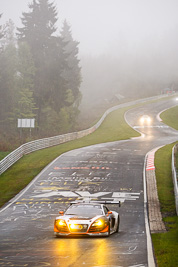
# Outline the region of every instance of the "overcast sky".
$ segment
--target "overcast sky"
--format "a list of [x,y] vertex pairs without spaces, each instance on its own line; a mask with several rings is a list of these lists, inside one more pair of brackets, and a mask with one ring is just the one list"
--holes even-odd
[[[150,40],[161,37],[168,32],[177,27],[178,29],[178,0],[54,0],[53,2],[56,4],[58,12],[58,27],[61,28],[63,20],[66,19],[71,26],[74,39],[80,42],[79,48],[81,54],[91,54],[93,55],[106,53],[120,44],[121,40],[130,45],[133,45]],[[21,21],[20,17],[23,11],[28,11],[28,3],[33,2],[30,0],[0,0],[0,11],[3,15],[0,24],[3,23],[9,19],[13,20],[16,26],[20,26]]]

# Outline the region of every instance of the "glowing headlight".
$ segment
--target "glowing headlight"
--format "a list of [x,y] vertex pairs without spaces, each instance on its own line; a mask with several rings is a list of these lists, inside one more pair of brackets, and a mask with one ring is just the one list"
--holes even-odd
[[140,121],[142,124],[144,122],[144,118],[141,118]]
[[96,222],[97,227],[98,226],[102,226],[103,225],[103,221],[99,220]]
[[96,220],[92,225],[93,226],[103,226],[104,225],[104,221],[100,219]]
[[71,225],[70,223],[70,229],[75,229],[76,227],[76,225],[72,223]]
[[66,222],[62,219],[61,220],[57,220],[56,222],[57,226],[61,227],[62,226],[66,226]]
[[141,124],[146,123],[150,123],[151,122],[151,118],[148,116],[142,116],[140,119],[140,123],[143,123]]

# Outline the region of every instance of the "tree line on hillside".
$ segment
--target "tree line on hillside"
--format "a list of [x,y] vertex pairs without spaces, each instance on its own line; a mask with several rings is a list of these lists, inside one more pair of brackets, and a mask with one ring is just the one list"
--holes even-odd
[[[80,88],[81,80],[81,70],[78,57],[78,42],[73,39],[70,25],[65,21],[63,22],[62,29],[59,35],[56,34],[57,29],[56,24],[58,14],[55,5],[48,0],[34,0],[29,6],[29,12],[22,13],[22,27],[16,29],[11,19],[4,25],[0,25],[0,133],[1,145],[0,149],[6,149],[6,144],[8,139],[14,142],[19,139],[19,129],[17,129],[17,120],[25,118],[35,118],[36,128],[32,132],[35,138],[50,136],[67,132],[74,129],[76,119],[79,112],[78,108],[81,98]],[[23,129],[24,142],[29,135],[29,129]]]

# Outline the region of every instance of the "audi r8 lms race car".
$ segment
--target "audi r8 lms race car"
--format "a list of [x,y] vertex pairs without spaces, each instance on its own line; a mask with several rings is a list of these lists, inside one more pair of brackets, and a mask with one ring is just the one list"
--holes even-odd
[[[119,231],[119,227],[120,219],[119,214],[115,211],[110,211],[105,204],[103,204],[100,202],[81,202],[77,203],[72,203],[69,207],[65,212],[61,211],[59,213],[60,215],[55,219],[54,226],[54,232],[56,236],[80,235],[99,236],[108,236],[113,233]],[[120,207],[120,202],[114,203],[105,201],[105,203],[110,204],[119,204]]]

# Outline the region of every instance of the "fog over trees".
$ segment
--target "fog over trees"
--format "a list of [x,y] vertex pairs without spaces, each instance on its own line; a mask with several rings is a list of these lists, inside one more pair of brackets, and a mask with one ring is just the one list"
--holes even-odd
[[178,90],[178,75],[177,71],[178,67],[178,54],[177,50],[178,44],[178,25],[157,39],[157,36],[135,43],[128,43],[124,38],[111,47],[110,53],[106,53],[105,55],[91,56],[82,56],[82,69],[83,81],[82,85],[83,101],[83,106],[86,106],[86,103],[95,104],[104,100],[108,101],[112,99],[114,94],[120,94],[125,97],[134,98],[143,97],[160,94],[166,87],[174,90]]
[[[55,34],[57,30],[55,25],[57,21],[57,11],[53,3],[48,0],[34,0],[29,6],[29,11],[22,14],[22,27],[17,28],[17,32],[15,32],[15,26],[10,19],[5,25],[1,25],[0,44],[0,113],[0,128],[1,146],[5,145],[5,140],[18,138],[17,123],[17,118],[35,118],[36,122],[36,129],[33,134],[36,138],[55,135],[67,132],[73,129],[79,109],[78,108],[80,101],[81,95],[79,90],[81,81],[81,76],[78,57],[78,42],[73,40],[71,28],[65,20],[60,35]],[[26,128],[23,132],[24,141],[28,133]]]

